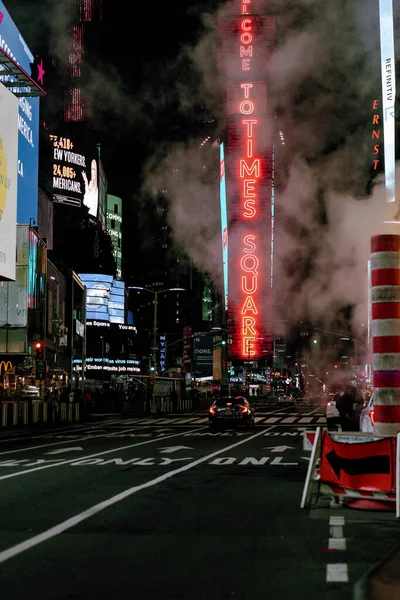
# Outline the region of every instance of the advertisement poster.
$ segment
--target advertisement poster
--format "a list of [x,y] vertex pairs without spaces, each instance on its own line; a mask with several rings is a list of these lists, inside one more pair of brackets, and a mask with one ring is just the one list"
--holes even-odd
[[[29,224],[31,217],[37,222],[38,214],[38,156],[39,134],[39,98],[31,97],[21,97],[17,100],[18,106],[17,114],[9,123],[14,123],[18,138],[18,158],[17,207],[17,223],[22,224]],[[0,0],[0,11],[2,18],[0,29],[0,45],[4,52],[20,65],[27,73],[31,75],[31,65],[34,61],[34,57],[13,21],[2,0]],[[38,72],[34,72],[32,78],[39,81]],[[43,74],[39,83],[43,83]]]
[[18,131],[15,125],[18,114],[18,99],[0,83],[0,113],[2,117],[0,121],[0,278],[14,280],[16,275],[16,216],[17,194]]
[[51,186],[54,202],[77,207],[86,206],[90,215],[97,219],[99,206],[99,192],[98,181],[99,177],[98,160],[98,152],[96,146],[90,144],[86,145],[71,136],[67,137],[50,133],[49,138],[51,146]]

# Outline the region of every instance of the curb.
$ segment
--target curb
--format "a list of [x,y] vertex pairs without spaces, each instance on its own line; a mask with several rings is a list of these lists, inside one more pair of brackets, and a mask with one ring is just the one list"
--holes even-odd
[[393,566],[393,562],[396,562],[396,554],[397,556],[397,562],[400,563],[400,546],[396,546],[378,563],[358,580],[353,589],[353,600],[394,600],[400,597],[400,569]]

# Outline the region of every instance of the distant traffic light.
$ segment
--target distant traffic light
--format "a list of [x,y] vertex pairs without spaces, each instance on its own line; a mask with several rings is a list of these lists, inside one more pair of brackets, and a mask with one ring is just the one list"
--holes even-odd
[[39,358],[39,360],[42,356],[43,346],[42,342],[39,341],[35,343],[36,358]]

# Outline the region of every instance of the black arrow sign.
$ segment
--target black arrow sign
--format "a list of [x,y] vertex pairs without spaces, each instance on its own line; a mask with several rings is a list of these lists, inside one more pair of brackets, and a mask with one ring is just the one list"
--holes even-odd
[[335,450],[331,450],[326,456],[327,459],[338,479],[340,479],[340,472],[342,471],[349,475],[378,474],[390,474],[390,456],[376,456],[354,459],[340,457]]

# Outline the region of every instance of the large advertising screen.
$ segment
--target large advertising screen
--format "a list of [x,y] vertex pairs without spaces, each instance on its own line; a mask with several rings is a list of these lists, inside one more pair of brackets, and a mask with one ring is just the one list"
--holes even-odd
[[125,286],[124,282],[114,280],[112,276],[101,274],[79,274],[80,278],[86,287],[86,319],[89,321],[101,321],[111,323],[124,324],[125,308]]
[[[15,120],[15,127],[18,132],[18,176],[17,199],[17,223],[27,225],[32,217],[37,223],[38,213],[38,153],[39,121],[39,98],[27,97],[19,97],[18,115]],[[0,45],[4,52],[12,58],[29,74],[31,73],[31,65],[35,60],[25,41],[10,16],[2,0],[0,0],[0,11],[2,15],[0,25]],[[38,73],[33,73],[33,78],[36,79]]]
[[18,146],[18,131],[15,125],[18,117],[18,99],[0,83],[0,112],[1,116],[0,123],[0,279],[6,279],[15,280],[16,268],[16,228],[17,182]]
[[66,136],[50,132],[49,139],[51,146],[51,155],[50,168],[51,186],[54,202],[79,207],[83,205],[87,206],[90,215],[96,219],[98,215],[99,201],[99,164],[98,151],[95,145],[89,145],[72,136]]
[[227,221],[229,225],[228,267],[229,275],[229,295],[228,316],[232,341],[230,351],[232,358],[243,360],[266,358],[271,349],[271,279],[273,259],[272,254],[272,221],[273,141],[274,107],[269,104],[266,70],[269,56],[273,51],[275,18],[266,15],[265,3],[261,0],[233,0],[228,6],[229,14],[225,13],[219,22],[219,68],[226,82],[227,130],[227,142],[225,150],[224,171],[227,199]]

